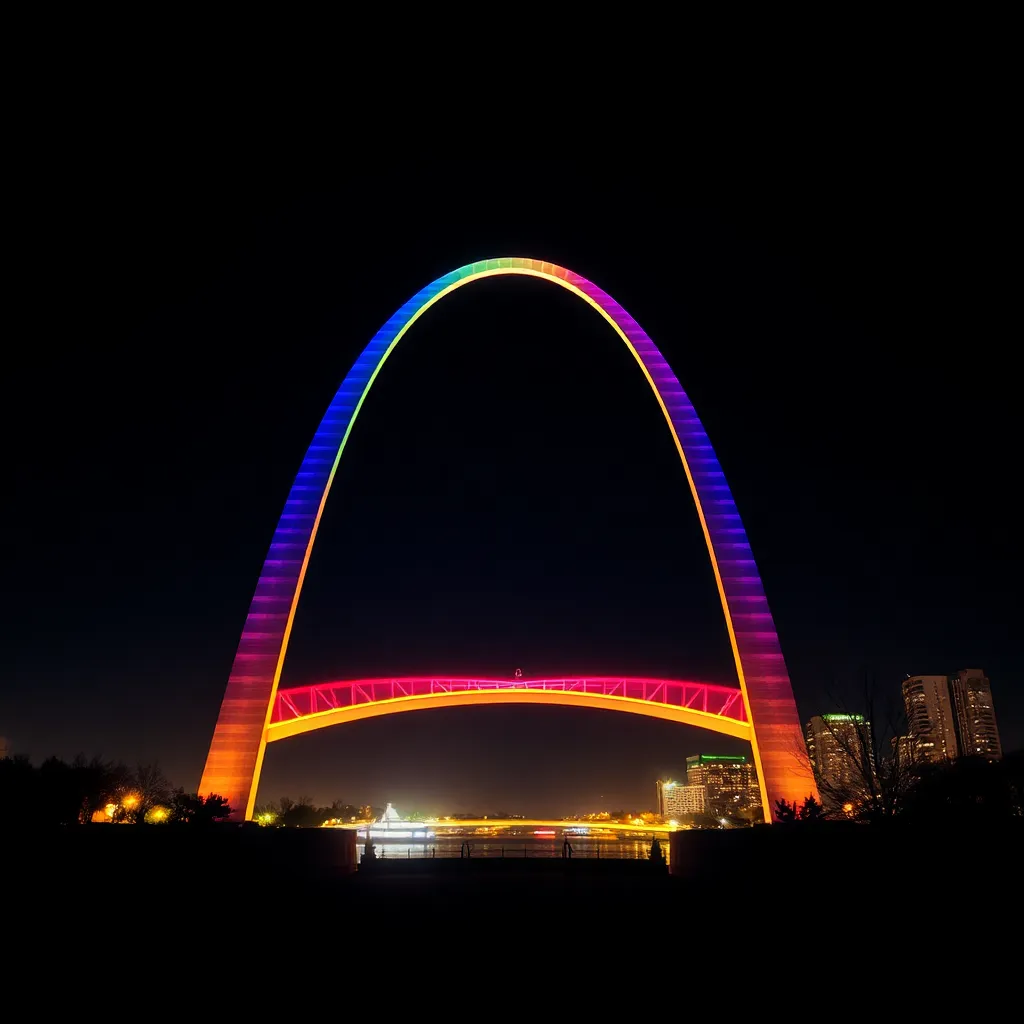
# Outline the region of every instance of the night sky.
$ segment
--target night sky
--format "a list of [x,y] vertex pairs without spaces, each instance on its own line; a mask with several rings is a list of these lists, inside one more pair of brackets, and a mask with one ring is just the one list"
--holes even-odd
[[[147,162],[38,186],[20,263],[33,313],[9,339],[4,406],[5,659],[0,690],[0,731],[15,752],[158,761],[176,784],[196,788],[242,624],[282,504],[320,416],[359,351],[403,301],[440,274],[479,258],[519,254],[561,263],[599,284],[632,314],[664,353],[701,416],[747,526],[803,718],[857,703],[866,675],[883,696],[897,696],[904,675],[982,667],[991,679],[1005,749],[1023,745],[1018,379],[1012,367],[1019,331],[1006,316],[1012,264],[998,243],[1004,211],[998,181],[911,168],[730,178],[693,186],[677,174],[582,170],[549,168],[524,185],[525,168],[415,167],[336,181],[331,191]],[[387,362],[359,417],[327,505],[296,620],[283,685],[387,674],[647,674],[735,683],[731,655],[698,519],[660,409],[627,350],[592,308],[550,283],[509,278],[471,284],[428,311]],[[550,814],[653,805],[656,777],[681,774],[688,753],[741,751],[744,744],[668,723],[583,709],[504,707],[424,711],[341,726],[270,746],[259,799],[307,796],[420,810]]]

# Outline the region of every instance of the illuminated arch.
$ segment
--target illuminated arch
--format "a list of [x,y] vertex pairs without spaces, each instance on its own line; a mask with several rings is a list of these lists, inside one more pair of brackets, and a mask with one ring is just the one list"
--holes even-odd
[[225,795],[238,817],[251,818],[267,740],[267,732],[304,576],[324,507],[339,462],[363,402],[385,360],[414,322],[432,305],[462,285],[491,276],[520,275],[538,278],[564,287],[594,307],[614,329],[640,365],[663,412],[689,482],[714,571],[743,698],[766,811],[779,799],[799,801],[816,790],[803,761],[804,743],[790,681],[761,582],[735,503],[707,436],[691,404],[665,359],[639,325],[617,302],[591,282],[562,267],[538,260],[510,257],[477,262],[440,277],[408,300],[383,326],[355,361],[318,427],[287,500],[263,566],[232,667],[200,785],[200,792]]

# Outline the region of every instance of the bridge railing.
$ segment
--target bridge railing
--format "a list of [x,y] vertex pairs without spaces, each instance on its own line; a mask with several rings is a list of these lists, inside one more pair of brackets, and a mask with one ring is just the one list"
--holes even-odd
[[271,722],[282,722],[339,709],[377,702],[463,692],[498,692],[507,690],[553,691],[625,698],[693,710],[746,722],[745,708],[739,689],[715,684],[686,681],[627,677],[598,677],[497,680],[490,679],[416,677],[385,678],[338,681],[278,690]]

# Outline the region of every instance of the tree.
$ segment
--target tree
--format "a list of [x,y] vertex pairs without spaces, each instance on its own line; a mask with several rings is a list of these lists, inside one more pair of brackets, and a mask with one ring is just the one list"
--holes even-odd
[[977,825],[1019,817],[1021,810],[1018,802],[1020,759],[1012,756],[998,762],[990,762],[980,757],[963,757],[954,762],[927,765],[922,768],[919,780],[905,811],[906,817],[913,821],[946,820]]
[[218,794],[208,794],[204,797],[194,794],[186,794],[181,788],[172,795],[170,821],[175,824],[199,826],[208,826],[227,817],[231,812],[226,799]]
[[815,799],[813,795],[809,795],[804,801],[799,812],[799,820],[805,822],[817,822],[825,819],[825,814],[822,805]]
[[791,804],[784,799],[780,799],[775,802],[775,818],[780,823],[790,823],[798,820],[798,809],[795,801]]
[[48,758],[36,769],[27,756],[19,756],[0,760],[0,802],[3,812],[9,819],[32,825],[70,825],[90,822],[94,813],[119,800],[122,787],[131,774],[123,764],[105,761],[96,755],[89,761],[80,753],[70,764],[55,756]]
[[265,804],[257,805],[254,809],[253,819],[260,824],[269,826],[278,823],[281,814],[281,810],[277,803],[271,801]]
[[[296,803],[289,801],[287,810],[282,810],[279,821],[282,825],[296,827],[315,827],[321,825],[329,816],[326,811],[313,805],[311,798],[305,797]],[[283,798],[281,804],[283,809],[286,802]]]
[[796,802],[790,803],[783,799],[777,800],[775,804],[775,817],[778,822],[783,824],[802,823],[811,823],[825,820],[825,815],[821,804],[812,795],[805,798],[802,805],[798,806]]
[[335,800],[330,807],[326,809],[325,819],[336,819],[347,822],[355,819],[359,817],[360,809],[354,805],[349,804],[341,800]]
[[84,823],[91,822],[94,814],[105,809],[108,805],[117,803],[123,793],[130,789],[131,771],[123,762],[108,762],[97,756],[87,761],[81,752],[72,763],[72,767],[76,774],[78,791],[80,798],[80,811],[79,820]]
[[706,811],[695,812],[682,816],[679,820],[693,828],[700,829],[717,829],[722,827],[721,822],[716,816],[705,810]]
[[891,820],[903,812],[920,775],[921,763],[906,736],[907,728],[903,704],[888,690],[881,692],[876,673],[864,673],[861,691],[862,713],[852,713],[844,701],[833,695],[833,704],[841,714],[837,716],[821,715],[822,721],[838,754],[839,763],[830,765],[831,771],[823,770],[824,765],[812,763],[802,743],[798,752],[799,759],[811,768],[824,802],[823,814],[828,817],[880,822]]
[[35,772],[29,758],[23,754],[0,759],[0,820],[10,825],[35,824],[40,812],[39,804],[36,798],[37,784]]
[[172,795],[171,784],[159,767],[158,761],[147,764],[139,764],[134,774],[128,783],[128,789],[121,798],[121,807],[118,813],[120,819],[139,824],[145,823],[147,813],[156,805],[169,803]]
[[36,813],[42,824],[64,825],[78,823],[81,808],[72,767],[54,755],[42,762],[36,774],[35,799],[37,803]]

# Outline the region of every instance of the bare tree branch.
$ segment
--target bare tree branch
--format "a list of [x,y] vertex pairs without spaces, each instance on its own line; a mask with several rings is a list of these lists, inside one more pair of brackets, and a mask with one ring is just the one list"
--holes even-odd
[[[920,775],[920,763],[906,734],[906,721],[903,706],[887,693],[881,697],[876,673],[864,673],[861,694],[863,712],[854,712],[832,691],[830,698],[839,711],[835,717],[827,714],[819,716],[839,756],[839,765],[822,763],[825,759],[820,755],[811,765],[830,816],[878,822],[892,819],[904,810],[907,798]],[[798,751],[803,760],[810,759]]]

